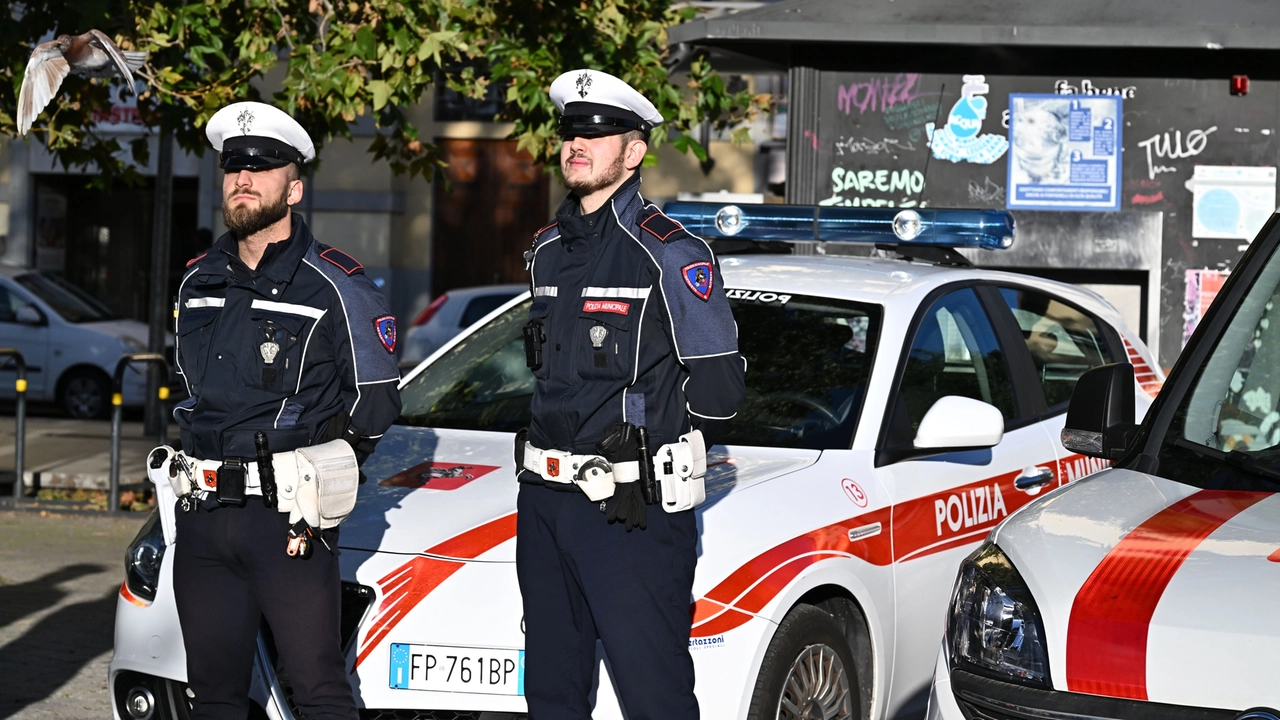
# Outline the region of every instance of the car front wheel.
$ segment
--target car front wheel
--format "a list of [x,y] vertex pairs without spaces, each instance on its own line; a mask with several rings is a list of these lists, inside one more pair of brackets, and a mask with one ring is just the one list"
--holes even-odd
[[749,720],[857,720],[861,714],[855,665],[848,643],[838,621],[829,613],[810,605],[799,605],[790,611],[780,624],[766,652],[757,681],[748,715]]
[[108,377],[100,371],[88,370],[75,370],[68,374],[60,383],[57,400],[68,416],[78,419],[93,419],[106,417],[110,408],[110,389]]

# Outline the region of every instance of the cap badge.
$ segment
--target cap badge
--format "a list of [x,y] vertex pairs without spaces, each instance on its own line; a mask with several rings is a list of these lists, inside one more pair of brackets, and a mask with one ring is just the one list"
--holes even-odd
[[585,98],[592,83],[592,79],[589,73],[583,72],[576,80],[576,88],[581,98]]
[[259,348],[260,352],[265,364],[273,364],[280,350],[280,346],[276,343],[272,341],[268,341],[261,344]]
[[249,134],[254,117],[250,109],[244,109],[237,117],[237,122],[242,132],[242,134],[247,135]]
[[601,324],[596,324],[589,329],[589,337],[594,349],[601,349],[608,334],[607,328]]

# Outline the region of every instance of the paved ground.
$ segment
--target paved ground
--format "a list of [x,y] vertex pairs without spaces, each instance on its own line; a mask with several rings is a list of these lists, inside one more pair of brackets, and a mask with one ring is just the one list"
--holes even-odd
[[[80,488],[106,490],[109,486],[111,423],[104,420],[73,420],[61,416],[56,410],[37,406],[27,416],[24,467],[24,484],[28,489],[37,481],[42,488]],[[157,443],[157,437],[144,435],[138,412],[130,412],[122,425],[121,440],[121,485],[145,483],[144,463],[147,454]],[[0,491],[9,495],[13,476],[15,448],[15,422],[12,402],[0,406]],[[177,427],[170,424],[171,437],[176,437]]]
[[115,598],[123,578],[123,560],[126,547],[146,517],[95,513],[63,514],[27,511],[0,511],[0,719],[31,720],[86,720],[112,717],[106,677],[113,643]]

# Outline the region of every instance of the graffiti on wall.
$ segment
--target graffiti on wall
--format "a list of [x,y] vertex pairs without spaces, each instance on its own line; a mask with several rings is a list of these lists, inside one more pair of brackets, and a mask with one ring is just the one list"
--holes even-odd
[[985,96],[990,89],[983,75],[965,75],[960,97],[951,108],[945,125],[936,130],[932,121],[924,125],[934,157],[955,163],[968,162],[983,164],[992,164],[1004,155],[1008,147],[1008,140],[1002,135],[981,132],[987,116],[988,100]]

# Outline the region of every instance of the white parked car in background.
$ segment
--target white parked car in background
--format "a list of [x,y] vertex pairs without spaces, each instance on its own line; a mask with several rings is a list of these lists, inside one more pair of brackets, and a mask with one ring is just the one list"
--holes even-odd
[[[22,268],[0,267],[0,346],[15,347],[22,353],[27,366],[27,399],[33,401],[55,401],[72,418],[106,417],[111,405],[111,377],[122,354],[147,351],[148,325],[137,321],[118,318],[104,305],[88,294],[54,274]],[[142,405],[147,383],[143,373],[131,369],[124,372],[123,397],[125,405]],[[12,364],[0,367],[0,398],[15,398]],[[171,356],[172,337],[166,342]]]
[[399,360],[400,367],[411,370],[454,337],[520,293],[528,290],[528,285],[508,284],[453,289],[438,296],[415,317],[404,337]]
[[1046,496],[1009,517],[964,564],[955,585],[945,640],[937,657],[929,718],[944,720],[1159,718],[1163,720],[1276,720],[1280,712],[1280,442],[1280,216],[1274,216],[1251,245],[1183,351],[1151,411],[1139,429],[1125,400],[1132,393],[1134,372],[1126,365],[1097,369],[1082,378],[1071,401],[1063,441],[1116,466]]
[[[897,225],[918,244],[899,246],[901,254],[940,261],[782,254],[721,254],[721,270],[748,364],[746,399],[726,435],[708,454],[707,501],[698,508],[699,562],[690,606],[697,693],[703,718],[887,718],[923,713],[949,593],[958,565],[996,524],[1039,495],[1100,468],[1101,463],[1064,449],[1057,439],[1075,379],[1092,367],[1149,354],[1111,306],[1087,290],[1030,277],[972,268],[956,252],[918,243],[1008,245],[1014,228],[1007,212],[924,212],[900,215]],[[523,619],[515,569],[516,496],[512,434],[527,423],[534,380],[526,366],[521,332],[530,307],[527,292],[498,309],[402,381],[403,414],[362,469],[368,478],[354,513],[342,527],[343,643],[365,718],[523,718]],[[134,540],[117,610],[116,641],[110,675],[117,716],[181,717],[186,667],[171,591],[171,560],[154,521]],[[736,238],[813,235],[815,208],[679,205],[667,211],[696,234],[715,237],[737,229]],[[254,699],[273,718],[292,718],[288,685],[265,631],[255,673]],[[894,243],[894,210],[821,209],[853,231],[819,225],[822,232]],[[605,658],[601,658],[594,718],[622,718]],[[1131,402],[1145,410],[1149,395],[1135,388]],[[771,248],[739,241],[741,251]]]

